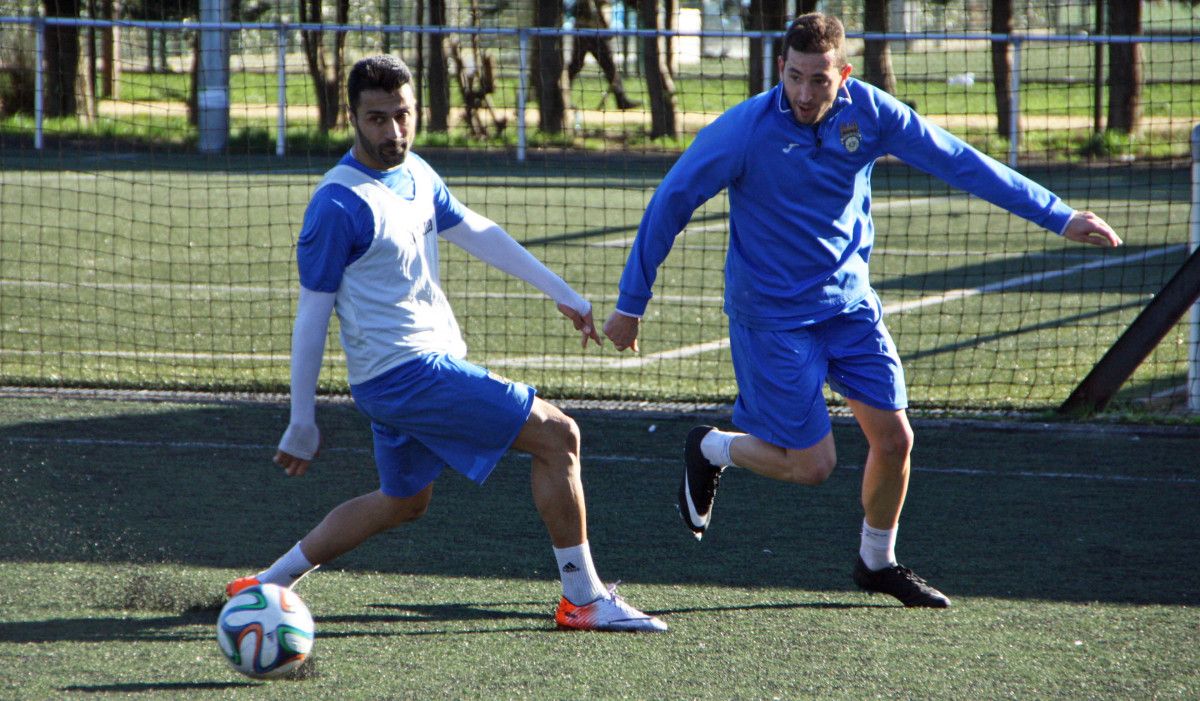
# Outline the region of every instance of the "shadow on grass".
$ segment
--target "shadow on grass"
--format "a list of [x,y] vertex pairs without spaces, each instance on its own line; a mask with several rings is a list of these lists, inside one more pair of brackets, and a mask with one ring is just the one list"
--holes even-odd
[[653,615],[664,615],[668,616],[679,614],[725,612],[765,610],[846,610],[891,607],[893,605],[882,603],[815,602],[799,602],[795,603],[765,603],[734,606],[707,606],[646,610]]
[[[0,562],[172,563],[253,571],[268,565],[341,501],[376,488],[367,424],[352,408],[338,405],[321,408],[326,451],[303,478],[287,479],[269,461],[287,408],[268,405],[177,405],[100,402],[10,403],[0,417],[0,442],[7,456],[0,464]],[[950,596],[1196,605],[1200,594],[1185,576],[1191,535],[1177,527],[1178,515],[1194,513],[1200,490],[1195,481],[1172,484],[1170,478],[1193,473],[1196,432],[1173,436],[959,427],[923,429],[918,423],[914,475],[897,546],[900,559]],[[655,417],[657,432],[647,433],[645,418],[578,412],[584,439],[584,478],[589,510],[589,542],[604,581],[843,592],[859,597],[849,577],[858,546],[860,469],[839,470],[818,489],[775,483],[735,469],[723,481],[712,527],[702,543],[695,542],[679,521],[675,506],[679,446],[692,421]],[[529,460],[511,453],[481,489],[452,473],[442,475],[427,517],[375,538],[325,568],[455,577],[556,578],[550,544],[529,496]],[[143,636],[180,619],[113,620],[76,629],[77,622],[0,625],[0,639],[41,640],[92,635]],[[397,607],[412,612],[398,620],[526,619],[533,614],[490,610],[479,604]],[[861,465],[864,448],[856,427],[835,426],[841,465]],[[1135,474],[1162,479],[1143,482],[1103,479],[1106,474]],[[973,472],[922,473],[921,467],[972,468]],[[1101,479],[1076,480],[1051,474],[1086,473]],[[859,605],[836,603],[807,605],[834,609]]]
[[88,685],[77,685],[62,687],[59,691],[66,692],[93,693],[140,693],[153,692],[176,693],[192,691],[236,689],[240,688],[261,686],[261,683],[245,682],[177,682],[175,683],[131,683]]
[[[367,606],[372,610],[404,612],[395,614],[323,615],[320,619],[322,638],[352,638],[364,636],[463,634],[511,632],[542,632],[553,628],[551,606],[544,600],[436,604],[375,603]],[[0,622],[0,642],[21,644],[36,643],[121,641],[180,641],[208,640],[214,614],[208,610],[173,616],[148,618],[102,617],[64,619],[47,619],[19,622]],[[653,615],[664,616],[743,611],[821,609],[835,610],[881,608],[889,605],[884,603],[808,602],[790,603],[789,602],[661,608],[646,611]],[[442,622],[520,620],[538,622],[534,625],[506,628],[491,627],[471,630],[415,631],[397,628],[390,632],[379,631],[376,626],[419,622],[440,623]],[[331,630],[326,626],[355,626],[371,626],[370,632]],[[517,610],[513,607],[541,606],[545,611]],[[202,632],[190,633],[179,629],[201,625]]]
[[[112,617],[102,617],[55,619],[15,622],[0,622],[0,642],[11,643],[50,643],[63,641],[80,642],[121,641],[151,641],[158,640],[174,642],[193,640],[211,640],[215,616],[205,613],[192,613],[183,615],[148,618]],[[203,630],[193,634],[186,633],[178,629],[202,625]]]

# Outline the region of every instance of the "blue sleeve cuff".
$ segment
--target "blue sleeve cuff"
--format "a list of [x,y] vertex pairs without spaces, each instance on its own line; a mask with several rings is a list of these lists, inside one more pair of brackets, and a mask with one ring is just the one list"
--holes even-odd
[[1056,205],[1052,216],[1059,218],[1063,216],[1063,210],[1065,210],[1065,219],[1061,219],[1061,224],[1055,228],[1051,227],[1059,236],[1063,236],[1068,225],[1078,211],[1066,205],[1060,200]]
[[622,291],[618,297],[616,308],[620,313],[630,316],[639,318],[643,316],[646,308],[650,300],[650,297],[638,297]]

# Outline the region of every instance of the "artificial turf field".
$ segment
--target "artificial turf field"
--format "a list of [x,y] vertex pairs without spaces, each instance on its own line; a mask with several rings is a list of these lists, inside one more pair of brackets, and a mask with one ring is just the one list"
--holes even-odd
[[304,579],[298,590],[315,615],[318,631],[313,663],[304,679],[256,683],[227,668],[215,643],[214,624],[225,581],[268,565],[336,503],[375,486],[366,422],[347,404],[323,404],[319,413],[327,448],[306,477],[288,480],[268,461],[286,418],[286,406],[263,403],[182,403],[10,395],[0,400],[0,639],[0,698],[873,698],[1197,698],[1200,689],[1200,593],[1193,578],[1200,482],[1195,470],[1196,429],[918,421],[912,486],[901,527],[898,556],[954,599],[947,611],[910,610],[855,590],[848,576],[858,542],[862,441],[853,425],[838,423],[839,469],[818,489],[778,484],[735,470],[724,479],[710,533],[697,544],[680,522],[674,506],[682,438],[694,421],[728,418],[572,410],[582,428],[591,542],[599,571],[635,605],[661,616],[672,628],[663,636],[558,632],[550,616],[558,594],[551,549],[530,500],[527,459],[510,454],[482,489],[451,473],[441,478],[428,516],[382,536]]

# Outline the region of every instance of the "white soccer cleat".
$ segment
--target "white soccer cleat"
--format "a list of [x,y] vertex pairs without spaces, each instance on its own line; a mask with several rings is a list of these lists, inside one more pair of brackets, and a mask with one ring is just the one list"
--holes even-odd
[[665,632],[669,627],[658,618],[644,613],[626,603],[623,598],[616,594],[616,585],[612,585],[607,594],[584,606],[576,606],[565,598],[561,598],[555,617],[556,622],[560,628],[587,630],[627,632]]

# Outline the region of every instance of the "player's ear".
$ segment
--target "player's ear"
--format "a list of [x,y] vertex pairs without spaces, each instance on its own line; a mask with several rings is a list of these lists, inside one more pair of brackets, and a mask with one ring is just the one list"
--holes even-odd
[[846,62],[840,70],[840,75],[843,82],[851,75],[853,68],[852,63]]

